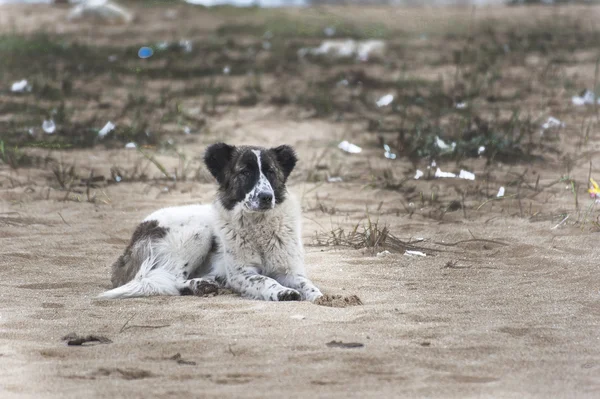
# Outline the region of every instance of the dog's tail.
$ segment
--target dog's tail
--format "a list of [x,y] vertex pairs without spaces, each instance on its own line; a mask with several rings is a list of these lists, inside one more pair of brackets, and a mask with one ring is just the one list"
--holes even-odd
[[142,264],[139,271],[133,280],[123,285],[98,295],[98,299],[115,299],[141,297],[159,295],[169,295],[173,296],[180,295],[180,292],[175,275],[164,269],[155,267],[157,261],[154,256],[149,256]]

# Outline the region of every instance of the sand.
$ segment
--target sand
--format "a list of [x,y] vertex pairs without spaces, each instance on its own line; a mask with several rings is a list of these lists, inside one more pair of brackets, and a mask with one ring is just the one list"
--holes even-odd
[[[203,181],[112,184],[93,190],[97,200],[89,203],[84,196],[46,188],[52,176],[49,170],[0,168],[0,398],[163,398],[182,397],[219,398],[321,397],[326,398],[408,397],[486,397],[591,398],[600,396],[600,255],[598,234],[569,221],[559,225],[564,210],[573,208],[573,197],[561,182],[522,205],[540,210],[543,217],[525,217],[520,203],[509,199],[485,204],[479,211],[475,200],[468,201],[468,211],[449,212],[444,218],[427,217],[427,209],[409,215],[403,206],[412,200],[403,192],[370,185],[368,176],[341,183],[311,183],[307,178],[323,148],[330,152],[323,162],[350,175],[385,162],[380,151],[367,149],[359,155],[347,155],[336,149],[337,140],[352,136],[355,125],[312,119],[295,119],[274,108],[264,106],[230,111],[212,120],[212,137],[200,137],[185,145],[187,155],[200,157],[207,143],[221,139],[233,144],[294,145],[301,160],[289,183],[290,191],[300,198],[305,215],[303,232],[309,277],[328,295],[335,296],[323,306],[305,302],[265,302],[249,300],[227,292],[211,297],[158,297],[110,301],[96,301],[95,296],[110,287],[110,266],[126,245],[134,228],[146,215],[161,207],[212,201],[216,187],[206,175]],[[417,238],[428,256],[405,256],[402,251],[382,255],[353,248],[315,245],[315,235],[364,222],[368,216],[387,226],[394,235],[406,241]],[[113,164],[133,165],[140,156],[136,151],[95,149],[64,152],[61,159],[107,177]],[[534,182],[538,173],[542,185],[557,179],[558,163],[538,164],[526,177]],[[456,195],[455,188],[481,184],[477,182],[408,182],[415,186],[436,185],[444,199]],[[67,345],[67,334],[103,338],[83,345]],[[498,164],[498,177],[527,169]],[[573,175],[587,176],[587,162],[574,166]],[[164,156],[160,160],[170,167],[177,166],[177,158]],[[399,159],[397,169],[408,172],[409,164]],[[474,163],[472,171],[479,174],[481,164]],[[592,209],[591,219],[599,217],[597,208]]]

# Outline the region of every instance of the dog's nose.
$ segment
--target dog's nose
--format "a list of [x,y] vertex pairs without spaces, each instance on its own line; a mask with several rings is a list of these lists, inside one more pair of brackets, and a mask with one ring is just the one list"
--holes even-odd
[[272,202],[273,198],[273,194],[272,194],[268,192],[260,192],[258,196],[261,205],[270,205]]

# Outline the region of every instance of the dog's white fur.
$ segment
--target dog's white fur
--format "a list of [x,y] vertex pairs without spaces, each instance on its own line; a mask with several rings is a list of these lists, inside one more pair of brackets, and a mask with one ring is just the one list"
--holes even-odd
[[[275,197],[272,201],[273,208],[264,212],[254,211],[248,201],[257,196],[248,194],[245,201],[239,203],[231,210],[225,209],[218,200],[210,205],[193,205],[160,209],[147,217],[144,221],[157,221],[160,227],[168,230],[163,238],[146,240],[140,244],[146,247],[135,249],[142,252],[144,260],[135,277],[128,283],[99,295],[103,299],[161,295],[178,295],[186,288],[194,292],[197,285],[218,283],[249,298],[264,300],[295,300],[300,299],[313,301],[322,295],[319,289],[307,278],[304,266],[304,254],[301,236],[301,211],[296,199],[289,193],[281,204],[275,206]],[[260,171],[260,178],[253,190],[267,190],[268,181]],[[256,151],[258,162],[260,168],[260,153]],[[218,249],[214,249],[215,236]]]

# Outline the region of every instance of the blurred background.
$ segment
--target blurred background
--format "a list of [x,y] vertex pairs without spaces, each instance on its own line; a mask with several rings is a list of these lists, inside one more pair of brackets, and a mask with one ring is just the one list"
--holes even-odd
[[[0,167],[9,174],[24,169],[32,180],[48,187],[48,198],[79,201],[111,201],[105,187],[140,182],[167,192],[183,182],[211,183],[200,159],[206,145],[221,140],[244,144],[275,145],[285,141],[296,146],[303,160],[293,178],[297,182],[318,185],[353,184],[394,193],[398,198],[393,212],[419,213],[433,219],[463,214],[488,200],[510,195],[528,199],[526,212],[520,204],[519,217],[559,219],[569,212],[585,212],[577,199],[593,188],[593,157],[597,150],[599,34],[595,1],[509,1],[489,0],[388,1],[264,0],[113,1],[93,0],[83,2],[2,0],[0,16]],[[566,185],[570,197],[552,207],[539,201],[542,182],[551,189]],[[324,203],[322,209],[335,212],[334,208]]]

